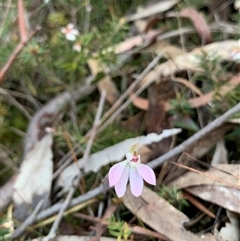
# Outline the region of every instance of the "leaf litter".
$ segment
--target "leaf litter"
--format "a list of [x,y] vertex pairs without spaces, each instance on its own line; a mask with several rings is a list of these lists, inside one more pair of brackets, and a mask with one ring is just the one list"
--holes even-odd
[[[39,28],[31,30],[31,26],[27,26],[23,15],[28,12],[33,23],[38,22],[30,5],[26,10],[20,0],[18,0],[18,28],[10,31],[18,36],[12,42],[17,46],[11,55],[9,50],[0,75],[5,89],[11,89],[30,95],[32,85],[37,91],[39,86],[44,90],[33,92],[36,100],[43,103],[43,107],[37,110],[27,103],[16,100],[15,105],[8,100],[11,96],[4,95],[3,99],[10,108],[23,108],[34,117],[28,122],[23,151],[12,152],[17,145],[8,142],[9,132],[2,147],[9,156],[19,157],[23,153],[19,170],[1,189],[2,212],[7,214],[7,219],[0,220],[0,224],[6,232],[3,237],[19,238],[23,235],[30,240],[36,240],[35,232],[25,232],[26,227],[31,226],[43,237],[38,240],[50,241],[53,237],[57,240],[147,240],[220,240],[239,240],[240,189],[239,164],[239,122],[240,102],[238,53],[239,45],[236,32],[236,13],[232,7],[238,8],[238,1],[220,9],[213,9],[220,4],[205,4],[205,8],[186,1],[149,1],[142,7],[132,9],[122,14],[117,23],[113,16],[118,14],[113,5],[105,2],[112,20],[110,28],[111,38],[90,18],[98,7],[93,3],[87,3],[74,13],[64,6],[51,6],[64,12],[51,13],[46,0],[47,24],[41,31],[46,32],[47,37],[35,35]],[[121,162],[128,151],[140,154],[142,163],[154,168],[157,179],[157,186],[151,189],[145,186],[140,197],[134,197],[128,188],[122,199],[116,198],[115,193],[109,187],[107,174],[113,162]],[[74,55],[70,50],[71,44],[65,39],[65,45],[51,51],[57,43],[57,39],[65,36],[57,35],[56,25],[59,29],[72,23],[78,33],[74,38],[81,47]],[[124,127],[127,133],[134,129],[133,138],[127,138],[116,129],[117,135],[122,136],[122,141],[114,142],[114,132],[106,132],[113,125]],[[86,118],[94,105],[103,109],[103,117],[98,116],[96,123]],[[54,82],[51,77],[45,81],[37,69],[38,65],[47,70],[60,81]],[[22,133],[22,127],[11,121],[7,123],[3,112],[0,117],[5,126],[15,125],[15,133]],[[47,52],[53,61],[47,65],[41,55]],[[100,103],[99,96],[106,92],[107,103]],[[45,132],[45,127],[56,128],[55,134]],[[19,79],[21,87],[13,87],[14,78]],[[165,200],[160,194],[164,189],[170,196]],[[16,8],[9,8],[3,18],[13,11],[17,14]],[[104,143],[106,134],[112,138],[112,142]],[[105,144],[104,148],[96,149],[100,140]],[[60,62],[64,59],[73,59],[77,63]],[[64,164],[55,165],[61,158],[68,161]],[[214,121],[218,121],[216,127],[212,127],[205,131]],[[66,230],[62,229],[61,222],[69,224]],[[79,20],[82,16],[86,16],[82,22],[84,26],[80,27]],[[38,62],[26,71],[25,66]],[[32,47],[31,38],[39,47]],[[72,22],[65,20],[69,13]],[[16,66],[22,71],[18,77]],[[59,89],[67,91],[57,95]],[[231,18],[225,17],[230,10]],[[200,220],[201,216],[207,215],[211,221],[207,217]],[[95,226],[90,225],[92,221],[97,222]],[[60,56],[50,56],[53,52]],[[224,30],[222,20],[226,21]],[[124,9],[124,3],[118,7]],[[25,58],[25,65],[20,61]],[[21,77],[31,72],[30,76]],[[95,27],[89,28],[91,22]],[[68,230],[70,235],[63,233]],[[224,17],[218,14],[224,12]],[[210,234],[209,229],[215,230]],[[120,26],[124,26],[122,33]],[[110,24],[107,20],[104,25]],[[54,19],[54,13],[58,20]],[[82,10],[86,11],[79,15]]]

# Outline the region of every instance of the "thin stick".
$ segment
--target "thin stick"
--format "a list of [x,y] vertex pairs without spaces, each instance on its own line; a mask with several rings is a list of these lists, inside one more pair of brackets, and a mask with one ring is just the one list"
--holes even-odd
[[24,11],[25,13],[24,8],[24,4],[23,0],[18,0],[18,19],[19,29],[21,40],[22,43],[26,43],[28,39],[28,36],[26,24]]
[[21,104],[12,96],[6,91],[4,89],[0,88],[0,95],[3,95],[6,100],[8,99],[8,102],[17,108],[18,108],[20,112],[22,112],[23,115],[29,120],[31,120],[32,117],[31,116],[28,112],[24,107],[22,104]]
[[98,124],[99,120],[100,120],[103,109],[104,104],[106,96],[106,90],[103,90],[101,94],[101,99],[100,97],[99,105],[94,121],[91,133],[90,132],[90,137],[87,144],[86,148],[81,165],[84,166],[86,162],[86,161],[89,156],[93,142],[95,137]]
[[239,185],[235,185],[229,182],[228,182],[221,178],[214,176],[211,175],[202,171],[200,171],[198,170],[187,166],[179,163],[171,162],[173,164],[177,166],[185,169],[199,174],[207,177],[208,178],[213,179],[211,180],[217,181],[227,186],[232,187],[233,187],[240,190],[240,186]]
[[199,131],[195,134],[179,145],[165,154],[155,159],[148,164],[151,168],[155,169],[157,167],[161,165],[166,161],[180,154],[185,151],[186,148],[192,145],[198,141],[202,138],[210,133],[215,129],[220,126],[225,122],[233,115],[240,111],[240,103],[238,103],[238,104],[228,111],[221,116],[216,119]]
[[[113,105],[105,114],[102,118],[98,123],[97,127],[100,127],[121,105],[125,98],[127,98],[134,89],[143,79],[149,72],[153,67],[155,67],[159,60],[163,55],[165,53],[161,52],[150,62],[150,63],[144,70],[129,87],[119,98]],[[116,116],[115,114],[113,118],[112,116],[111,119],[107,122],[110,123]],[[92,129],[88,132],[87,136],[88,135],[91,133]],[[106,127],[107,124],[104,124],[104,127],[101,128],[101,130],[105,127]],[[131,102],[133,98],[132,97],[129,103]]]
[[3,81],[5,75],[8,70],[13,63],[16,58],[18,55],[22,50],[25,46],[27,42],[27,40],[28,42],[39,29],[40,31],[40,27],[37,27],[30,35],[28,39],[24,42],[20,42],[14,50],[10,56],[7,61],[4,65],[0,70],[0,82]]
[[[61,207],[61,208],[53,224],[49,233],[46,237],[43,238],[43,241],[48,241],[52,240],[56,237],[57,233],[57,230],[59,226],[65,211],[67,209],[75,191],[77,186],[79,183],[81,177],[81,173],[79,169],[79,171],[78,176],[74,179],[72,187],[71,187],[65,200]],[[84,155],[83,160],[83,164],[84,164],[88,157],[90,153],[93,142],[96,132],[96,125],[99,120],[100,119],[103,108],[106,95],[106,91],[103,91],[100,100],[99,105],[95,118],[93,126],[93,131],[91,132],[91,136],[88,141],[86,149]]]
[[11,240],[16,238],[14,237],[16,230],[19,233],[23,233],[28,227],[27,223],[33,221],[31,220],[35,220],[37,214],[41,208],[44,202],[43,198],[36,206],[34,210],[31,214],[25,221],[25,222],[20,225],[15,231],[11,237]]

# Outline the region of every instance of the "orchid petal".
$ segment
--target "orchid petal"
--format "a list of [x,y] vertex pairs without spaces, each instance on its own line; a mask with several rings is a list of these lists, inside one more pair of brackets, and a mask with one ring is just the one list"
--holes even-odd
[[126,154],[126,157],[127,161],[131,162],[130,161],[132,160],[133,154],[129,152],[129,153]]
[[123,161],[123,162],[118,163],[111,167],[109,171],[109,183],[110,187],[114,186],[115,185],[119,182],[120,179],[123,174],[125,168],[128,163],[127,161]]
[[75,35],[72,33],[68,33],[67,32],[66,37],[69,41],[75,41],[76,39],[76,35]]
[[79,31],[77,29],[73,29],[72,28],[71,33],[75,35],[79,35]]
[[154,185],[156,185],[156,177],[154,171],[148,166],[144,164],[139,163],[136,167],[138,174],[148,183]]
[[129,170],[130,166],[129,165],[125,165],[125,168],[119,180],[115,185],[115,191],[118,197],[122,197],[125,193],[126,192],[126,188],[129,176]]
[[131,190],[133,194],[133,195],[137,197],[141,195],[143,188],[143,180],[141,176],[139,174],[136,168],[135,167],[131,167],[130,170],[130,184]]

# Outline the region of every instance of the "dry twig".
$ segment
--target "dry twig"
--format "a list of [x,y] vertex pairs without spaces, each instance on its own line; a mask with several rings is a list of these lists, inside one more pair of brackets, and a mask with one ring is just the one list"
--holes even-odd
[[[102,131],[108,125],[128,106],[132,101],[135,97],[131,97],[122,105],[121,105],[125,98],[127,98],[134,89],[150,71],[153,67],[155,67],[160,59],[163,55],[165,53],[161,52],[150,62],[150,63],[144,70],[129,87],[119,98],[110,109],[109,109],[98,123],[97,127],[99,127],[98,132]],[[147,88],[149,84],[141,87],[135,94],[136,96],[138,95]],[[91,130],[87,133],[91,133],[92,129]]]
[[[63,215],[65,211],[68,207],[70,202],[77,187],[80,181],[81,176],[80,173],[80,169],[77,177],[75,177],[73,184],[68,193],[67,197],[61,207],[59,211],[58,215],[53,224],[49,233],[43,240],[44,241],[48,241],[52,240],[56,237],[58,228],[62,219]],[[84,160],[83,164],[84,164],[88,157],[90,153],[93,142],[96,132],[96,124],[97,124],[99,120],[103,109],[106,93],[106,91],[103,91],[101,97],[99,104],[99,105],[95,118],[93,126],[93,132],[91,132],[91,136],[89,140],[88,141],[86,149],[84,155],[83,160]]]
[[11,66],[18,55],[20,53],[27,43],[40,28],[41,27],[38,27],[29,34],[29,36],[28,36],[26,24],[24,14],[24,5],[23,0],[18,0],[18,21],[20,36],[21,39],[19,44],[17,45],[15,49],[9,57],[9,58],[5,64],[0,70],[0,82],[3,81],[5,75],[8,70]]

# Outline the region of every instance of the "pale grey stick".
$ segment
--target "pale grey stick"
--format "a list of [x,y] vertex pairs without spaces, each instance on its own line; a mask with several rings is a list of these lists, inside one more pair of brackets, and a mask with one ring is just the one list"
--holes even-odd
[[[199,140],[203,137],[208,134],[215,129],[220,126],[226,121],[233,115],[240,111],[240,103],[239,103],[224,114],[213,121],[198,132],[184,142],[167,153],[156,159],[148,163],[149,167],[155,168],[161,165],[166,161],[180,154],[186,148],[190,145]],[[103,193],[104,193],[110,189],[108,181],[108,177],[106,176],[103,181],[103,183],[96,188],[92,190],[87,193],[75,198],[70,202],[69,207],[72,207],[79,204],[89,200]],[[56,204],[51,207],[45,210],[40,212],[37,216],[37,220],[43,220],[57,213],[60,209],[62,204]],[[35,221],[36,216],[30,216],[24,223],[25,227],[32,225]],[[12,237],[16,238],[23,234],[24,230],[19,231],[19,228],[17,228],[14,233]]]
[[[17,228],[19,233],[23,233],[28,226],[27,223],[33,221],[31,220],[35,220],[37,214],[41,208],[44,202],[43,198],[36,206],[35,208],[29,217]],[[11,237],[11,239],[12,239],[16,238],[14,236],[14,233]]]
[[[59,226],[65,211],[69,205],[69,204],[78,185],[80,181],[81,176],[81,172],[79,169],[79,173],[78,176],[74,179],[73,184],[69,191],[67,196],[55,220],[50,230],[49,234],[45,237],[44,236],[43,241],[49,241],[53,240],[56,236],[57,234],[57,230]],[[99,105],[95,118],[93,126],[93,130],[87,144],[83,159],[83,166],[90,153],[96,132],[96,125],[100,118],[102,113],[106,95],[106,91],[103,91],[100,98]]]
[[[119,107],[120,109],[121,104],[124,100],[124,99],[128,97],[128,96],[134,89],[143,79],[149,73],[152,68],[156,66],[161,57],[163,56],[164,52],[162,51],[156,56],[144,70],[129,87],[118,99],[113,105],[105,114],[102,118],[98,123],[98,127],[99,127],[101,126],[101,131],[102,130],[117,116],[115,114],[114,117],[111,116],[114,111],[118,110]],[[91,129],[88,133],[89,133],[93,130]],[[103,125],[102,127],[101,125],[103,124],[104,122],[104,127]],[[106,120],[109,118],[111,120]],[[98,129],[97,134],[99,131]],[[131,100],[133,99],[132,97]],[[107,121],[107,124],[105,124],[106,123]]]
[[149,166],[154,169],[155,168],[161,165],[166,161],[169,160],[177,155],[181,154],[187,147],[198,141],[202,138],[210,133],[215,129],[220,126],[226,121],[233,115],[240,111],[240,103],[238,103],[238,104],[216,119],[214,120],[202,129],[176,147],[165,154],[148,163]]
[[91,149],[96,133],[98,123],[101,117],[105,100],[106,96],[106,90],[103,90],[101,93],[101,97],[99,102],[99,106],[95,117],[92,129],[92,133],[91,131],[90,135],[86,148],[81,165],[83,168],[85,164],[87,159],[89,156]]

